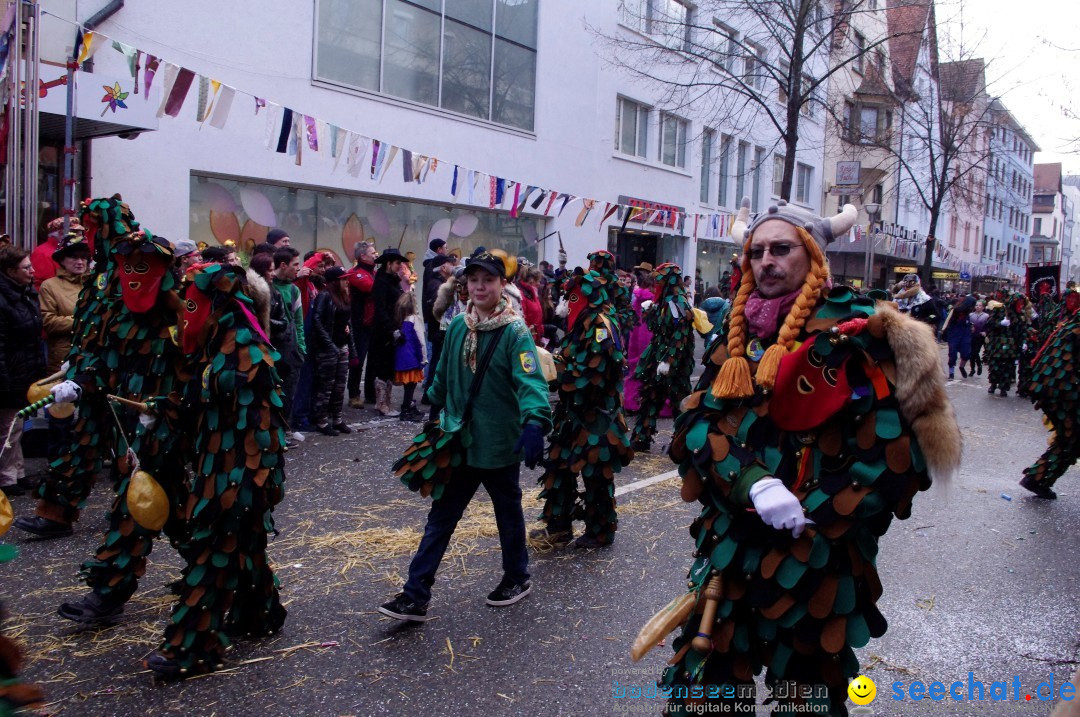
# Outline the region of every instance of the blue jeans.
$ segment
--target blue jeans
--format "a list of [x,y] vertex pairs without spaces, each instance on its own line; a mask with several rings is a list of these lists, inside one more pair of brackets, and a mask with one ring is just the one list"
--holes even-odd
[[408,579],[403,589],[406,598],[422,606],[429,602],[436,572],[459,520],[481,484],[485,487],[492,501],[500,539],[504,575],[518,583],[529,579],[521,489],[519,483],[520,464],[516,464],[494,469],[482,469],[464,465],[455,470],[453,478],[448,482],[440,499],[433,502],[420,545],[410,564]]
[[957,364],[957,353],[962,361],[967,361],[971,354],[972,336],[971,328],[965,325],[954,330],[951,326],[946,334],[948,345],[948,365],[951,370]]

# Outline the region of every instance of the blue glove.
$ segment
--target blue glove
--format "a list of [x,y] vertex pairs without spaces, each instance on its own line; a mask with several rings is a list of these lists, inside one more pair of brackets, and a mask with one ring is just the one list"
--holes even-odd
[[545,445],[543,433],[541,426],[535,423],[529,422],[523,426],[522,432],[514,448],[515,453],[524,452],[524,462],[527,468],[532,469],[538,465],[543,455]]

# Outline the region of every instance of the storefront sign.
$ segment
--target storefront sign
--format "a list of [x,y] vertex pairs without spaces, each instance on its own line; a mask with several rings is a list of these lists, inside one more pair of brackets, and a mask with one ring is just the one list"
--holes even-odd
[[887,222],[881,222],[878,226],[877,231],[881,234],[906,241],[921,242],[926,238],[916,230],[911,230],[901,225]]
[[835,185],[860,185],[861,161],[838,161],[836,167],[836,172]]
[[[620,195],[618,199],[619,204],[644,210],[644,214],[638,215],[637,220],[647,220],[647,224],[675,229],[677,225],[676,213],[685,215],[685,208],[673,205],[669,205]],[[658,211],[662,212],[654,217],[650,216]]]
[[[948,279],[955,280],[963,278],[959,272],[944,270],[934,270],[931,275],[933,279]],[[897,266],[893,268],[894,273],[898,275],[904,275],[914,273],[919,273],[919,268],[914,266]]]
[[834,186],[830,191],[830,196],[854,196],[861,197],[863,194],[863,189],[858,186]]

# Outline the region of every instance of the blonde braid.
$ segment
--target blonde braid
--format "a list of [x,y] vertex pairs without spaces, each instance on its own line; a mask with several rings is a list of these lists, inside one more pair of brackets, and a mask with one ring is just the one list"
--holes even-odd
[[810,259],[810,268],[800,294],[788,314],[780,330],[777,342],[768,348],[758,364],[756,375],[757,383],[763,388],[771,390],[774,386],[781,360],[791,349],[806,321],[817,302],[822,288],[829,275],[825,257],[821,248],[811,235],[804,229],[796,226],[796,231],[807,251]]
[[752,396],[754,392],[749,363],[745,357],[746,347],[746,321],[743,309],[750,295],[755,289],[756,285],[749,259],[750,238],[744,242],[741,268],[742,274],[739,290],[733,303],[730,317],[727,347],[729,356],[721,367],[711,386],[711,394],[717,398],[743,398]]

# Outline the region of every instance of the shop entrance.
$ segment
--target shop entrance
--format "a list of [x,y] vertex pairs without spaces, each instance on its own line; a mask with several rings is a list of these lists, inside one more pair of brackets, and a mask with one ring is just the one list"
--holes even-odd
[[646,261],[654,267],[667,262],[671,262],[683,265],[683,245],[685,237],[646,231],[628,230],[621,231],[613,227],[609,231],[608,249],[616,258],[616,263],[619,268],[629,269]]

